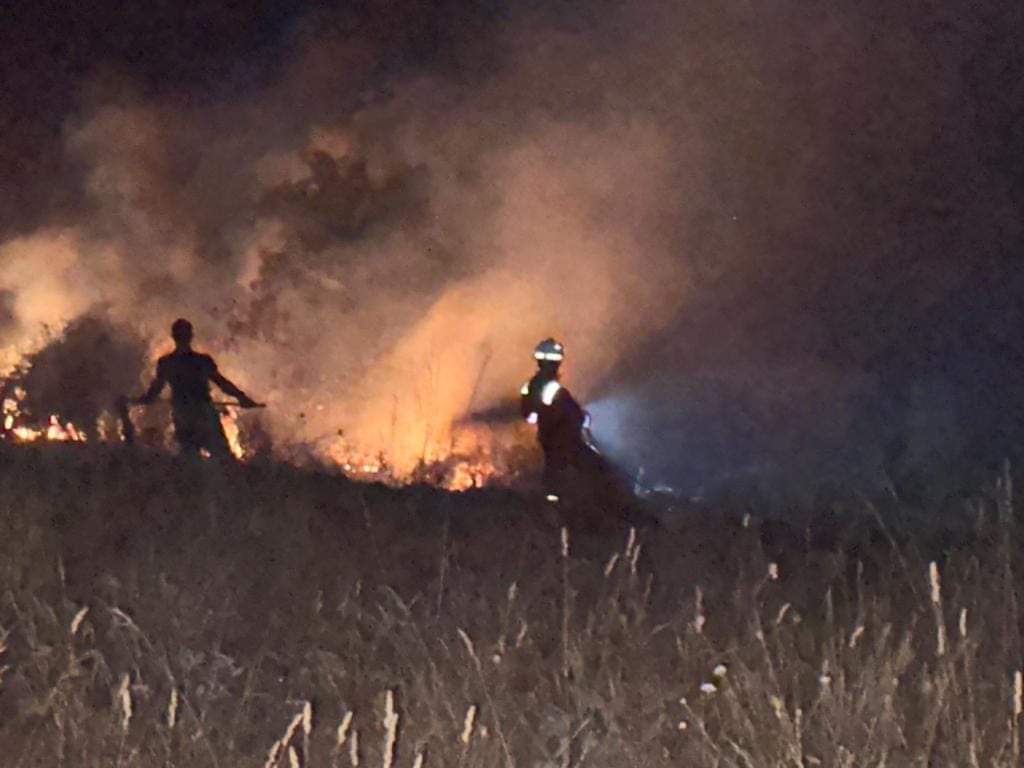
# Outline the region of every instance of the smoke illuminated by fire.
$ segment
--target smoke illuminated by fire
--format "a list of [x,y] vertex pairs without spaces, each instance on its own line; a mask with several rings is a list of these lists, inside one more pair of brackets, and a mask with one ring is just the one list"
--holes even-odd
[[[94,441],[113,432],[96,424],[115,396],[141,390],[179,315],[195,322],[198,348],[215,356],[223,372],[268,407],[263,413],[227,412],[224,424],[235,455],[314,458],[356,475],[469,487],[514,474],[533,442],[530,431],[509,425],[469,428],[469,415],[510,403],[532,368],[531,350],[539,339],[554,335],[567,345],[566,384],[582,401],[657,378],[663,411],[674,414],[700,368],[734,383],[714,394],[749,403],[748,414],[776,408],[772,398],[836,415],[828,435],[841,435],[858,417],[834,406],[837,378],[860,394],[864,366],[884,341],[856,300],[857,292],[921,290],[911,304],[927,305],[936,271],[911,269],[889,282],[888,264],[977,249],[968,232],[1009,232],[1018,218],[993,173],[977,173],[972,110],[960,108],[966,70],[985,35],[962,29],[963,16],[915,1],[883,13],[854,3],[815,5],[785,0],[764,15],[745,2],[640,2],[510,10],[463,34],[450,19],[434,20],[452,35],[436,62],[361,36],[325,11],[297,25],[262,78],[159,89],[99,66],[82,77],[75,107],[64,115],[51,176],[20,182],[45,187],[53,206],[0,234],[0,365],[13,369],[56,343],[55,333],[95,314],[107,324],[43,357],[24,407],[33,422],[8,429],[75,432]],[[763,379],[741,374],[800,357],[800,389],[783,376],[762,410]],[[167,413],[138,413],[143,433],[166,446]],[[949,28],[968,42],[944,60],[929,30]],[[748,433],[783,433],[761,420]]]
[[[657,330],[684,293],[686,268],[667,247],[668,233],[662,229],[676,205],[666,194],[675,180],[671,159],[683,140],[696,151],[702,145],[695,131],[669,134],[652,117],[606,109],[598,92],[580,107],[586,122],[531,108],[546,96],[535,79],[533,51],[511,56],[497,76],[469,86],[434,75],[392,84],[394,94],[352,107],[321,40],[312,40],[273,87],[215,107],[183,107],[122,92],[102,97],[67,125],[64,151],[79,169],[83,214],[60,226],[47,226],[0,243],[0,292],[11,315],[4,331],[12,349],[31,352],[40,325],[59,328],[96,309],[151,341],[150,362],[166,348],[167,326],[178,315],[194,320],[198,348],[213,353],[223,372],[269,406],[258,418],[274,451],[286,456],[298,449],[359,475],[418,479],[466,489],[509,471],[502,456],[530,445],[530,434],[507,427],[471,429],[460,425],[471,412],[510,401],[531,372],[533,344],[551,334],[566,338],[569,385],[582,395],[613,367],[629,340]],[[246,456],[245,416],[228,415],[225,422],[235,455]],[[293,96],[322,90],[340,94],[292,113]],[[591,78],[584,59],[563,76],[566,88]],[[696,189],[704,182],[696,164],[687,184]],[[583,56],[588,44],[566,39]]]

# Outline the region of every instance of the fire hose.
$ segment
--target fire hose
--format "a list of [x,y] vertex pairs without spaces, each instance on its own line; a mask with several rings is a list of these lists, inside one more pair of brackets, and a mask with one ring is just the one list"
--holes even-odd
[[630,482],[634,488],[634,495],[651,495],[658,493],[657,489],[649,486],[641,480],[641,475],[632,473],[619,463],[613,461],[602,451],[588,424],[582,430],[582,436],[585,446],[591,451],[606,465],[610,467],[624,479]]
[[[590,419],[588,413],[580,436],[583,444],[598,460],[632,485],[634,489],[644,495],[658,494],[658,489],[650,487],[638,476],[610,458],[606,451],[602,450],[590,427]],[[471,412],[455,423],[466,424],[478,423],[492,426],[519,423],[522,419],[518,404],[512,401],[505,401],[487,410]]]

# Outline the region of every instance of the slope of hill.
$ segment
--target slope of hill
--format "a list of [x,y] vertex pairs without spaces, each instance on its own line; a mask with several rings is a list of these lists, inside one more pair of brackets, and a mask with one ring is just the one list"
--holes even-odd
[[388,489],[278,465],[224,467],[184,464],[165,456],[46,445],[0,450],[0,750],[4,765],[235,766],[479,766],[804,766],[1019,765],[1022,700],[1018,595],[1022,584],[1009,487],[965,506],[974,541],[930,564],[913,542],[897,544],[885,524],[814,547],[816,540],[722,511],[683,514],[668,528],[592,533],[565,531],[540,502],[505,490],[450,494],[427,488]]

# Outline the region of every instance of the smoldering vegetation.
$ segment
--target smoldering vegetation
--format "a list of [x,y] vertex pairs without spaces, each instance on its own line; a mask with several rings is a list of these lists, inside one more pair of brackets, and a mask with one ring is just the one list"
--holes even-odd
[[[569,346],[569,384],[586,402],[625,399],[636,404],[622,458],[691,493],[715,479],[778,464],[810,476],[842,474],[877,487],[886,456],[898,454],[934,472],[951,457],[992,464],[1013,451],[1021,431],[1020,366],[1019,316],[1020,90],[1012,78],[1023,21],[1016,5],[994,2],[970,16],[931,4],[842,3],[811,9],[800,3],[660,3],[438,8],[331,10],[291,19],[279,34],[228,66],[225,54],[196,47],[191,65],[165,45],[130,65],[120,42],[65,77],[66,111],[49,116],[50,140],[38,139],[43,172],[11,176],[18,201],[37,201],[30,214],[4,218],[0,247],[3,333],[7,343],[35,349],[40,323],[58,327],[103,304],[113,319],[158,340],[176,315],[191,315],[203,341],[249,390],[266,394],[275,444],[298,446],[337,432],[408,467],[451,442],[451,421],[514,396],[536,339],[555,333]],[[948,424],[940,436],[920,424]],[[154,21],[138,34],[161,36]]]
[[77,318],[38,350],[29,354],[4,378],[0,398],[17,404],[17,415],[4,427],[5,433],[15,426],[38,426],[46,424],[51,415],[59,415],[64,421],[73,423],[86,439],[98,439],[98,428],[105,423],[111,428],[108,439],[120,439],[111,422],[118,397],[135,391],[149,363],[148,343],[129,327],[112,324],[99,312]]
[[1019,526],[1009,475],[998,477],[945,521],[958,527],[953,536],[928,535],[909,510],[833,506],[804,533],[737,503],[673,519],[673,529],[631,531],[621,524],[567,529],[538,502],[497,490],[448,495],[430,487],[387,489],[275,465],[226,468],[94,447],[48,445],[2,451],[0,517],[0,741],[11,764],[180,766],[619,765],[1019,765],[1022,710]]

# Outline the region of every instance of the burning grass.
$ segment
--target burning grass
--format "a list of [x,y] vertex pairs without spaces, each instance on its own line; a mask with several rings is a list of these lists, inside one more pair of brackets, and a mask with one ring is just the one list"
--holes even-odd
[[[425,454],[412,471],[397,472],[383,450],[373,453],[347,443],[340,434],[329,441],[313,445],[303,444],[273,448],[261,423],[238,407],[220,405],[218,410],[231,453],[238,460],[250,460],[260,454],[274,453],[280,457],[319,465],[358,480],[391,484],[427,483],[451,491],[462,491],[513,482],[537,457],[523,457],[530,451],[502,448],[482,430],[457,429],[444,450]],[[122,427],[113,412],[103,410],[89,429],[83,429],[53,413],[44,419],[23,409],[25,390],[10,386],[10,396],[3,400],[0,440],[15,444],[43,442],[88,442],[92,439],[110,447],[122,443]],[[168,408],[159,407],[132,417],[140,426],[138,441],[148,448],[170,453],[177,450]]]
[[498,489],[451,495],[429,487],[387,488],[272,464],[220,467],[81,444],[0,448],[4,494],[0,517],[0,749],[5,765],[274,766],[816,766],[1019,766],[1022,707],[1019,535],[1009,483],[966,507],[973,541],[945,554],[885,528],[882,538],[855,536],[837,548],[783,550],[760,522],[722,514],[685,515],[659,531],[568,532],[533,500]]
[[[400,400],[395,397],[389,434],[354,441],[340,426],[338,413],[313,402],[293,413],[296,404],[284,397],[262,412],[247,411],[222,401],[216,403],[231,451],[236,458],[246,460],[269,455],[294,463],[317,464],[359,480],[392,484],[427,483],[449,490],[461,491],[509,482],[538,461],[532,433],[507,425],[501,430],[478,424],[446,421],[446,416],[421,407],[398,420]],[[136,330],[99,312],[88,314],[60,328],[47,328],[28,350],[15,347],[0,349],[0,409],[0,441],[18,444],[42,442],[86,442],[119,444],[125,432],[119,397],[142,391],[163,348],[160,342],[146,343]],[[161,401],[153,406],[129,411],[137,442],[153,450],[176,451],[168,401]],[[307,392],[296,395],[301,403],[311,395]]]

